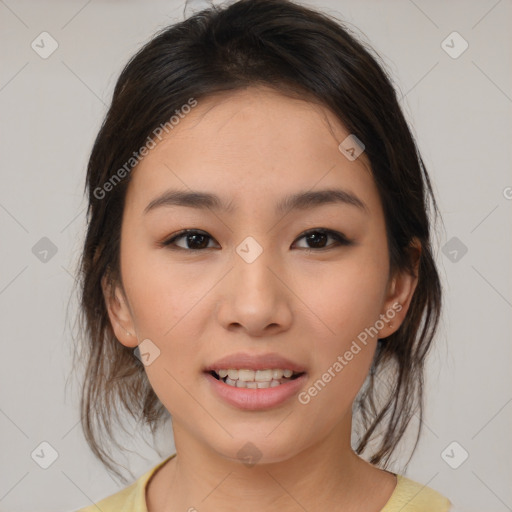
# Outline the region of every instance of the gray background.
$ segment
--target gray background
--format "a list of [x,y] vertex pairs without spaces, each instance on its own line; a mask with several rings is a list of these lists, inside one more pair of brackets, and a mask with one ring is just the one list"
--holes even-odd
[[[77,399],[79,386],[70,384],[71,329],[77,302],[71,296],[85,222],[84,176],[88,154],[111,97],[116,78],[125,62],[157,29],[183,18],[183,1],[44,1],[0,0],[0,32],[3,62],[0,73],[1,136],[0,241],[0,302],[2,353],[0,392],[1,465],[0,470],[0,511],[72,511],[125,487],[113,480],[89,451],[78,423]],[[446,494],[461,510],[495,512],[512,510],[511,461],[512,390],[510,386],[512,297],[511,282],[511,103],[512,4],[510,0],[454,1],[397,0],[391,1],[325,1],[308,3],[343,18],[381,53],[403,96],[402,103],[434,182],[445,225],[439,231],[436,254],[445,288],[445,308],[442,325],[428,365],[427,403],[424,434],[406,475]],[[136,432],[124,462],[137,477],[162,459]],[[55,52],[44,60],[30,45],[39,44],[44,30],[59,43]],[[33,453],[52,454],[52,448],[59,457],[45,470]],[[163,435],[158,438],[163,455],[174,452],[171,438]],[[469,44],[467,50],[453,58],[463,47],[454,30]],[[47,237],[58,252],[44,252],[48,245]],[[405,461],[405,446],[397,467]],[[470,456],[462,463],[465,450]]]

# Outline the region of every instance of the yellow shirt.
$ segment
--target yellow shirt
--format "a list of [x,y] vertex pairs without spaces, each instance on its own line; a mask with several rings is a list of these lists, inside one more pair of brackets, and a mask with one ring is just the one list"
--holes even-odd
[[[397,485],[393,493],[381,512],[448,512],[452,505],[450,501],[438,492],[428,487],[422,485],[401,475],[397,475]],[[171,455],[137,479],[133,484],[93,505],[81,509],[75,512],[148,512],[145,497],[146,485],[154,473],[170,459],[176,455]]]

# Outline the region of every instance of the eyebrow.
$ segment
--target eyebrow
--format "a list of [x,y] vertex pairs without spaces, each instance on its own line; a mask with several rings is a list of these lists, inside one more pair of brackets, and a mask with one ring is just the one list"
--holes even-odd
[[[356,207],[362,211],[368,213],[368,209],[365,203],[353,193],[349,191],[341,189],[322,189],[324,190],[298,192],[282,199],[278,202],[275,209],[277,214],[284,214],[294,210],[305,210],[328,204],[343,204]],[[231,203],[224,202],[219,196],[211,193],[197,192],[191,192],[175,190],[169,190],[152,200],[144,210],[144,214],[161,207],[179,206],[200,209],[209,209],[218,211],[231,212],[235,209]]]

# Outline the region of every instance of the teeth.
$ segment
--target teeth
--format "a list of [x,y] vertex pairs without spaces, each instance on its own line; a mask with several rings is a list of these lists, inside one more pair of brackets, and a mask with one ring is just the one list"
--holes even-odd
[[255,371],[251,370],[243,369],[239,370],[238,371],[238,380],[244,381],[245,382],[249,382],[254,381],[255,375]]
[[230,386],[241,388],[256,389],[263,389],[278,386],[292,377],[294,373],[291,369],[267,369],[263,370],[237,369],[221,369],[216,371],[220,379]]
[[255,381],[260,382],[270,381],[273,379],[278,380],[283,378],[290,378],[294,372],[289,369],[274,369],[256,370],[256,371],[248,369],[221,369],[216,371],[216,372],[222,380],[227,377],[232,380],[241,380],[245,382]]
[[229,385],[238,388],[257,389],[262,389],[276,387],[282,384],[280,381],[274,380],[262,382],[258,382],[252,381],[247,382],[239,380],[234,381],[228,378],[224,382]]
[[273,376],[273,371],[271,370],[257,370],[255,374],[255,380],[258,382],[262,382],[271,381]]

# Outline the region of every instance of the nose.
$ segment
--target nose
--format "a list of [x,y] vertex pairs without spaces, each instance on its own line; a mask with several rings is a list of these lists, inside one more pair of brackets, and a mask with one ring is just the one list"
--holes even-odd
[[246,261],[235,252],[234,259],[234,267],[223,280],[217,307],[218,320],[223,327],[230,331],[241,331],[252,337],[260,337],[274,335],[289,328],[292,322],[291,301],[294,295],[286,285],[287,279],[281,266],[271,256],[269,251],[264,251],[258,258],[250,263]]

